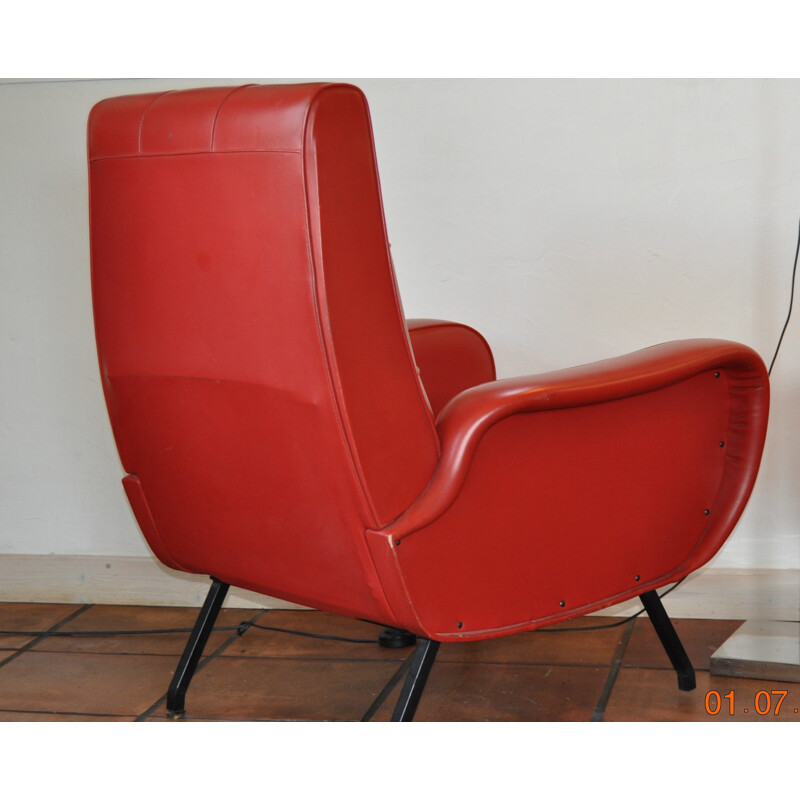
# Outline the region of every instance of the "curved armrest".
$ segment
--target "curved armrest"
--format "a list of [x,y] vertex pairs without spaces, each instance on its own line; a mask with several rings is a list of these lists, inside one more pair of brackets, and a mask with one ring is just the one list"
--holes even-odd
[[413,354],[434,418],[451,399],[466,389],[495,379],[495,367],[491,349],[483,336],[471,327],[455,322],[425,319],[411,319],[406,322]]
[[[398,541],[438,519],[454,502],[465,480],[477,448],[485,433],[499,421],[513,415],[599,404],[665,388],[709,370],[725,371],[732,396],[748,396],[746,407],[738,412],[748,414],[742,425],[749,431],[735,456],[752,472],[751,481],[743,481],[741,491],[746,500],[755,478],[766,428],[768,409],[768,377],[761,358],[747,346],[719,340],[686,340],[658,345],[628,355],[578,367],[537,375],[497,381],[468,389],[451,400],[442,412],[437,423],[441,444],[440,461],[426,490],[412,506],[383,531]],[[761,390],[756,399],[752,399],[753,390]],[[732,428],[736,426],[732,409]]]

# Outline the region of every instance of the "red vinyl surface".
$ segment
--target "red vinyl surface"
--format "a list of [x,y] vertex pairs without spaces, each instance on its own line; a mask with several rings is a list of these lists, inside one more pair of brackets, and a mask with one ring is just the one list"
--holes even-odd
[[482,335],[466,325],[439,320],[413,319],[407,321],[412,351],[434,418],[436,418],[451,399],[466,389],[495,380],[496,376],[494,361],[490,347]]
[[585,613],[676,580],[706,562],[724,542],[741,514],[755,481],[766,431],[769,391],[764,364],[747,346],[711,340],[670,343],[609,361],[549,374],[497,381],[491,350],[482,336],[467,326],[435,320],[404,320],[388,249],[368,108],[363,94],[353,86],[312,84],[216,88],[112,98],[93,108],[88,129],[93,294],[100,373],[132,509],[155,556],[170,566],[306,605],[399,626],[436,639],[493,637]]

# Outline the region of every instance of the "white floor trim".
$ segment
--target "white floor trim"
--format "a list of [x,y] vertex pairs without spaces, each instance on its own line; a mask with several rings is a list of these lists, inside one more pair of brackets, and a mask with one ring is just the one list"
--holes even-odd
[[[759,569],[718,569],[709,568],[695,572],[688,577],[672,592],[662,600],[669,617],[676,618],[800,621],[800,570],[794,569],[781,570]],[[642,604],[638,600],[611,607],[599,613],[605,615],[626,616],[640,610]]]
[[[148,557],[33,555],[0,555],[0,602],[30,602],[176,606],[201,606],[209,585],[208,578],[170,570]],[[692,575],[664,600],[665,607],[672,618],[686,618],[800,621],[800,570],[762,570],[706,569]],[[232,588],[224,605],[237,608],[299,608],[291,603]],[[634,613],[642,607],[637,600],[603,610],[600,614],[622,616]]]
[[[0,555],[0,602],[29,602],[126,605],[175,606],[200,607],[210,586],[209,578],[168,569],[153,558],[144,557],[37,555]],[[242,608],[300,608],[290,603],[232,587],[225,601],[225,607]]]

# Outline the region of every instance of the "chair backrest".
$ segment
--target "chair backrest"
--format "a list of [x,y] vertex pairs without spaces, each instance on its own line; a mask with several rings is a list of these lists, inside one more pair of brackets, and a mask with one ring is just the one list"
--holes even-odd
[[[92,274],[96,332],[104,390],[123,467],[137,479],[155,530],[147,539],[166,563],[321,607],[365,614],[365,598],[374,594],[363,531],[390,523],[423,491],[436,465],[439,441],[414,365],[388,251],[369,114],[365,98],[356,87],[335,84],[225,87],[113,98],[97,104],[89,119]],[[326,584],[314,592],[304,588],[316,579]]]

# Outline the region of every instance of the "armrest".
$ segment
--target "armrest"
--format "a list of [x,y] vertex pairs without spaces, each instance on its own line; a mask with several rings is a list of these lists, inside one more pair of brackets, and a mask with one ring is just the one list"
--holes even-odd
[[434,418],[451,399],[466,389],[495,379],[495,367],[491,349],[483,336],[471,327],[459,323],[437,320],[413,319],[406,322],[414,357]]
[[624,356],[573,368],[531,376],[502,380],[470,388],[452,399],[443,410],[437,422],[441,445],[440,461],[426,490],[408,510],[383,531],[397,542],[435,521],[452,505],[463,485],[479,444],[488,430],[499,421],[514,415],[600,404],[666,388],[710,370],[725,374],[730,390],[732,438],[739,440],[729,442],[728,457],[738,460],[740,467],[748,473],[738,484],[741,497],[731,505],[731,515],[740,513],[755,479],[767,425],[769,390],[766,369],[757,353],[742,345],[718,340],[689,340],[659,345]]

